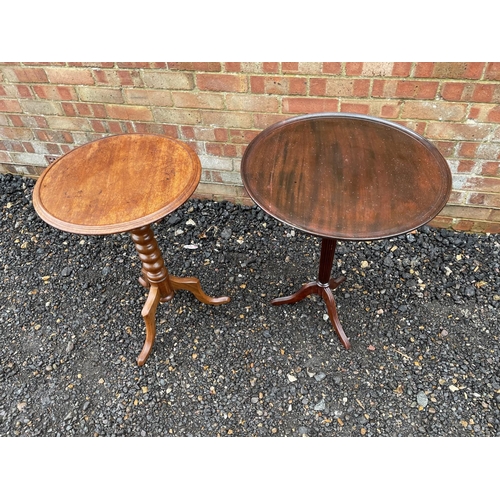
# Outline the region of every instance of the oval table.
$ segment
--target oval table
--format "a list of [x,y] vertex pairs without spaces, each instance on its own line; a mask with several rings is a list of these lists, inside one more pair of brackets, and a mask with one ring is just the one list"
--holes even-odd
[[370,240],[393,237],[413,230],[429,222],[443,209],[450,195],[452,179],[448,164],[434,145],[416,133],[398,124],[370,116],[345,113],[318,113],[293,117],[270,126],[253,139],[246,149],[242,159],[241,172],[243,183],[250,197],[267,213],[286,224],[301,231],[322,238],[318,279],[305,285],[292,295],[274,299],[271,303],[275,305],[295,303],[314,293],[322,297],[326,304],[330,320],[343,346],[348,349],[352,346],[341,325],[332,291],[345,280],[344,276],[330,278],[337,240]]
[[146,340],[137,360],[139,366],[143,365],[150,354],[156,335],[155,315],[158,303],[172,300],[175,290],[182,289],[190,291],[197,299],[206,304],[219,305],[229,302],[229,297],[212,298],[204,293],[198,279],[193,277],[182,278],[169,275],[150,224],[158,221],[182,205],[195,191],[201,177],[201,163],[195,152],[180,140],[153,134],[123,134],[96,140],[76,148],[59,158],[46,169],[37,181],[33,193],[33,202],[35,210],[44,221],[61,230],[79,234],[102,235],[124,232],[129,232],[142,263],[142,269],[139,283],[150,290],[142,312],[146,327]]

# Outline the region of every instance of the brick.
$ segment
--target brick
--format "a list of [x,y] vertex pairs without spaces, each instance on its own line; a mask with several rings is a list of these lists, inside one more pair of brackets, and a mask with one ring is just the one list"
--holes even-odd
[[478,159],[493,160],[500,159],[500,144],[486,142],[479,144],[477,149],[476,156]]
[[19,102],[24,113],[47,116],[48,115],[59,115],[63,114],[61,105],[59,102],[34,100],[23,100]]
[[167,65],[168,69],[172,70],[181,71],[189,71],[212,72],[220,72],[222,68],[221,62],[168,62]]
[[434,66],[435,63],[431,62],[417,62],[415,65],[414,73],[414,77],[419,78],[426,78],[431,77],[433,72]]
[[479,145],[479,143],[475,142],[463,142],[459,143],[458,151],[458,155],[462,157],[470,158],[474,158],[476,155],[477,149]]
[[457,173],[463,173],[468,172],[468,173],[472,172],[475,168],[474,167],[476,166],[476,162],[472,160],[460,160],[456,169]]
[[173,100],[170,92],[161,90],[146,89],[138,88],[123,89],[123,95],[125,103],[129,104],[149,106],[156,106],[171,107],[173,104]]
[[278,122],[282,121],[287,117],[282,114],[269,114],[255,113],[253,116],[253,128],[255,129],[262,130]]
[[28,152],[22,153],[12,152],[10,154],[13,162],[22,165],[46,166],[47,164],[45,156],[46,155],[34,153],[26,153]]
[[341,101],[340,106],[340,111],[347,113],[366,114],[370,114],[370,105],[365,103],[358,103]]
[[65,115],[68,116],[76,116],[77,114],[76,108],[74,104],[75,103],[63,102],[62,101],[61,105]]
[[226,63],[226,71],[229,72],[256,73],[279,73],[279,63],[275,62],[241,62],[237,63]]
[[[25,127],[25,121],[22,119],[24,118],[22,115],[1,115],[4,120],[4,125],[10,126],[11,125],[15,127]],[[7,116],[10,118],[8,119],[7,120]]]
[[151,64],[148,62],[121,62],[116,64],[118,65],[116,66],[123,68],[132,68],[143,69],[147,69],[151,67]]
[[425,137],[426,135],[427,122],[417,121],[410,121],[398,120],[394,120],[394,121],[402,126],[414,131],[415,132]]
[[485,79],[488,80],[500,80],[500,62],[489,62],[491,63],[487,63],[487,65],[485,73]]
[[21,142],[17,140],[9,141],[11,140],[2,140],[4,141],[0,141],[0,149],[7,151],[14,152],[23,152],[25,151],[23,146]]
[[335,75],[341,75],[342,73],[342,64],[339,62],[324,62],[322,66],[322,71],[324,74]]
[[115,119],[126,120],[153,121],[153,116],[151,111],[148,107],[142,106],[125,105],[113,104],[107,104],[106,109],[108,116]]
[[391,119],[398,118],[400,114],[401,104],[397,103],[392,103],[388,104],[382,104],[380,107],[380,117],[382,118]]
[[216,143],[210,143],[206,144],[206,153],[210,155],[217,156],[224,156],[223,153],[223,149],[222,144]]
[[6,68],[2,70],[6,78],[6,81],[18,82],[31,83],[36,83],[47,82],[48,78],[46,73],[44,69],[40,68],[32,68],[19,67],[15,68]]
[[241,146],[232,144],[224,144],[223,147],[223,156],[228,157],[233,157],[242,156],[242,153]]
[[87,69],[65,68],[51,68],[49,67],[45,69],[49,82],[55,84],[87,85],[94,85],[94,80],[91,71]]
[[212,127],[190,127],[182,126],[181,129],[183,136],[187,139],[195,140],[200,141],[216,141],[216,136],[215,131],[216,129]]
[[32,89],[28,86],[22,85],[18,85],[16,86],[17,92],[19,97],[24,98],[32,99],[34,96]]
[[251,95],[227,94],[225,99],[226,99],[227,110],[246,111],[271,112],[278,112],[279,108],[279,103],[276,97],[261,95]]
[[283,73],[290,72],[298,72],[299,67],[299,63],[297,62],[282,62],[282,69]]
[[468,178],[464,185],[463,189],[468,190],[483,192],[500,192],[500,178],[490,177],[478,177],[474,176]]
[[491,161],[493,162],[487,162],[483,163],[481,170],[481,175],[489,176],[500,177],[500,164],[499,162],[495,162]]
[[409,101],[404,104],[401,116],[404,119],[412,118],[426,120],[462,121],[466,117],[467,109],[467,104],[459,104],[431,101]]
[[224,109],[224,99],[223,95],[215,93],[176,92],[172,92],[173,103],[175,107],[181,107],[207,109]]
[[277,94],[282,95],[306,95],[307,91],[307,79],[300,77],[284,77],[276,76],[278,77],[264,76],[250,76],[251,93]]
[[78,95],[82,101],[102,103],[110,103],[119,104],[124,102],[123,96],[121,90],[117,89],[96,87],[79,87],[78,90]]
[[453,221],[452,226],[453,229],[457,231],[461,231],[470,232],[474,226],[474,222],[472,221],[458,220],[460,221]]
[[366,79],[354,79],[312,78],[310,80],[310,95],[315,95],[341,97],[366,97],[369,95],[370,87],[370,80]]
[[[107,68],[111,68],[115,66],[115,62],[71,62],[67,64],[71,65],[69,66],[82,67],[94,67]],[[66,63],[45,63],[51,66],[59,64],[59,65],[63,65]],[[42,63],[38,63],[36,64],[40,64]]]
[[477,79],[481,78],[485,64],[480,62],[466,63],[468,62],[436,62],[433,66],[431,75],[428,77],[440,79]]
[[91,120],[90,123],[92,127],[93,131],[97,132],[98,133],[106,133],[108,130],[106,126],[105,122],[98,120]]
[[262,64],[262,68],[263,72],[268,73],[278,73],[279,71],[279,63],[277,62],[263,62]]
[[444,139],[463,140],[467,141],[474,140],[479,141],[485,139],[491,131],[491,127],[485,124],[466,124],[444,123],[430,122],[426,129],[427,136],[432,139]]
[[[485,121],[489,122],[500,123],[500,106],[493,106],[495,107],[487,108],[487,113]],[[477,117],[482,121],[483,121],[481,114]]]
[[308,75],[317,74],[321,74],[323,66],[321,62],[306,62],[290,63],[282,62],[282,71],[284,74],[288,73],[303,74]]
[[75,103],[75,108],[77,112],[77,115],[84,116],[93,116],[93,114],[91,108],[88,104],[80,103]]
[[319,98],[311,98],[287,97],[283,99],[283,113],[308,113],[325,112],[329,111],[334,112],[338,111],[339,105],[339,99]]
[[197,87],[201,90],[229,92],[245,92],[248,90],[247,77],[243,75],[212,74],[197,74],[196,81]]
[[[245,198],[246,200],[250,200],[243,187],[239,185],[227,185],[219,183],[200,183],[192,196],[196,198],[203,198],[224,200]],[[246,202],[250,205],[254,203],[250,201]]]
[[142,123],[138,122],[133,124],[134,126],[135,132],[139,133],[164,135],[175,138],[179,138],[178,127],[175,125],[171,125],[155,123]]
[[194,133],[195,128],[191,126],[182,126],[180,127],[181,133],[181,138],[191,140],[195,138],[195,131]]
[[45,85],[34,85],[33,89],[36,95],[41,99],[46,99],[59,101],[62,100],[77,100],[77,95],[75,89],[72,87],[65,86]]
[[19,140],[29,140],[33,138],[33,134],[30,129],[14,127],[0,127],[0,136],[2,139]]
[[472,100],[476,102],[500,102],[500,84],[475,84],[472,96]]
[[407,77],[410,75],[412,67],[412,63],[410,62],[394,62],[393,65],[392,72],[392,76]]
[[146,87],[162,89],[185,90],[190,90],[194,88],[194,81],[192,73],[163,72],[149,71],[145,71],[143,75],[143,80]]
[[394,63],[390,62],[364,62],[361,71],[361,75],[366,76],[391,76],[393,72],[393,67]]
[[414,99],[435,99],[439,83],[438,82],[424,81],[399,81],[396,86],[396,92],[394,97],[398,97]]
[[474,223],[472,230],[474,232],[482,232],[486,233],[495,234],[500,233],[500,223],[487,222],[484,222],[480,223]]
[[251,113],[230,112],[202,111],[202,124],[209,126],[214,126],[228,128],[252,128],[253,124],[253,119]]
[[466,88],[466,84],[462,83],[454,82],[445,82],[442,87],[440,95],[443,99],[451,101],[459,101],[463,100],[463,96]]
[[201,123],[201,111],[194,109],[182,109],[156,108],[153,111],[154,121],[167,124],[184,125],[192,125]]
[[227,62],[225,63],[224,64],[224,68],[227,73],[235,72],[236,73],[241,71],[241,63],[239,62]]
[[100,70],[93,70],[93,75],[97,86],[119,87],[128,86],[143,87],[143,84],[141,76],[138,70]]
[[233,171],[233,163],[232,159],[224,158],[217,158],[212,156],[206,155],[201,155],[200,158],[201,163],[204,170],[212,170],[229,171]]
[[4,99],[0,99],[0,112],[12,113],[21,112],[23,111],[18,101],[16,100]]
[[346,75],[351,76],[360,76],[362,72],[363,68],[363,63],[361,62],[349,62],[345,64],[345,67]]
[[[492,207],[497,208],[499,207],[500,200],[500,196],[489,195],[487,198],[488,200],[488,205]],[[500,222],[500,210],[492,210],[489,215],[488,218],[489,221],[498,222]],[[498,226],[500,227],[500,223]]]
[[233,143],[247,144],[251,142],[259,133],[259,131],[251,130],[229,130],[230,141]]
[[68,137],[62,132],[58,130],[50,130],[34,130],[35,135],[37,139],[44,142],[63,143],[68,142],[72,142],[72,137],[70,141],[68,141]]
[[447,216],[452,218],[475,219],[487,219],[490,214],[491,209],[487,208],[474,207],[468,206],[461,206],[447,205],[440,213],[441,216]]
[[454,156],[456,148],[457,143],[453,141],[434,141],[434,144],[445,158]]
[[[89,121],[87,119],[78,117],[49,116],[47,117],[47,121],[50,128],[56,131],[93,131]],[[65,140],[66,141],[60,140],[55,142],[72,142],[72,138],[71,141]]]

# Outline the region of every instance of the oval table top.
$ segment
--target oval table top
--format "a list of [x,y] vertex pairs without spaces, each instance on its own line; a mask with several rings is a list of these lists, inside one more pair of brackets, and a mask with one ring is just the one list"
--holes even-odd
[[43,220],[59,229],[80,234],[110,234],[132,230],[157,221],[183,204],[195,190],[201,177],[201,166],[199,158],[191,148],[179,140],[154,134],[122,134],[96,140],[76,148],[62,156],[47,168],[37,181],[33,195],[34,208]]
[[295,228],[314,235],[333,239],[366,240],[390,237],[405,233],[419,227],[433,219],[444,207],[451,191],[452,178],[447,162],[434,145],[413,131],[392,122],[364,115],[341,113],[318,113],[294,117],[270,126],[253,139],[246,149],[241,163],[241,173],[244,186],[255,203],[275,218]]

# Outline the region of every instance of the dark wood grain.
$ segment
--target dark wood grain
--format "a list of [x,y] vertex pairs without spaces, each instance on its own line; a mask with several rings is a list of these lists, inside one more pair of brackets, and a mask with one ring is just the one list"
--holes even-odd
[[125,134],[105,138],[80,146],[60,158],[45,170],[35,186],[33,201],[35,209],[42,219],[59,229],[80,234],[107,234],[128,231],[157,221],[183,204],[197,188],[201,174],[201,166],[198,156],[185,144],[173,138],[150,134]]
[[315,235],[334,239],[367,240],[395,236],[412,230],[428,222],[440,212],[448,200],[451,188],[451,172],[446,161],[433,144],[415,133],[394,123],[363,115],[332,113],[321,113],[295,117],[276,124],[263,131],[249,144],[242,159],[241,174],[245,188],[256,203],[274,217],[296,228]]
[[272,299],[271,305],[293,304],[313,294],[319,295],[325,302],[330,320],[343,346],[350,350],[351,344],[341,325],[332,291],[345,281],[345,277],[330,278],[338,239],[357,240],[368,240],[391,237],[408,232],[428,222],[440,212],[447,202],[451,189],[451,172],[446,161],[434,145],[419,135],[397,124],[364,115],[333,113],[321,113],[295,117],[278,123],[261,132],[248,146],[242,159],[241,174],[245,188],[256,203],[272,216],[293,227],[322,238],[318,278],[304,285],[292,295]]

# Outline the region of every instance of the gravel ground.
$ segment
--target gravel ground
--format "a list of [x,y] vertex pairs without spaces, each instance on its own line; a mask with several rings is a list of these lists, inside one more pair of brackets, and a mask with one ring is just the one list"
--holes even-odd
[[179,276],[197,276],[208,295],[230,295],[231,303],[216,307],[199,303],[188,291],[179,291],[172,301],[157,307],[157,337],[151,356],[142,368],[135,361],[143,345],[145,328],[140,313],[147,294],[138,282],[140,263],[129,235],[79,236],[53,229],[37,216],[32,205],[33,179],[0,175],[0,260],[2,269],[0,315],[0,436],[343,436],[425,436],[500,436],[499,309],[500,302],[499,235],[475,235],[425,227],[404,236],[371,242],[339,242],[334,266],[348,278],[335,292],[341,322],[352,343],[352,350],[343,349],[327,318],[324,303],[314,295],[294,305],[270,306],[270,299],[296,291],[302,283],[316,279],[321,241],[277,222],[257,208],[193,199],[153,227],[170,273]]

